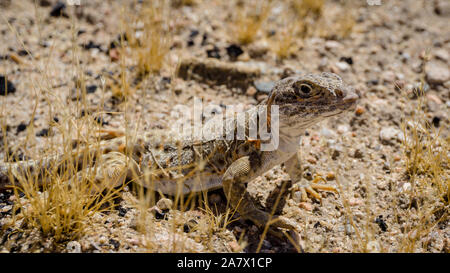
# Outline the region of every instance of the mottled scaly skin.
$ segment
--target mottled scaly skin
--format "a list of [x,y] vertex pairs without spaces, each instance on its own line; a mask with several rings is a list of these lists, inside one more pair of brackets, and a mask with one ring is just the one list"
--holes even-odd
[[[229,202],[243,217],[251,220],[260,226],[264,226],[270,220],[270,215],[256,207],[246,190],[246,183],[283,162],[292,180],[296,182],[300,180],[301,168],[299,158],[297,154],[300,137],[308,127],[328,117],[340,114],[354,107],[358,97],[351,87],[345,85],[337,75],[330,73],[324,73],[289,77],[277,82],[270,95],[260,104],[268,106],[279,105],[279,144],[276,150],[270,151],[261,151],[261,141],[249,139],[249,118],[242,124],[238,123],[236,117],[226,118],[224,131],[217,133],[208,140],[201,141],[189,140],[165,131],[151,131],[133,138],[124,136],[100,143],[101,154],[97,166],[103,170],[98,177],[99,181],[110,180],[103,185],[118,186],[126,180],[130,179],[156,191],[171,195],[179,193],[186,194],[199,191],[223,187]],[[25,172],[34,173],[51,166],[56,167],[62,163],[60,155],[39,161],[32,161],[0,164],[0,190],[11,184],[10,177],[17,178]],[[238,131],[238,126],[244,126],[245,136],[243,140],[226,140],[228,130]],[[294,229],[296,228],[289,220],[279,216],[273,226]],[[327,186],[313,184],[305,186],[302,190],[317,196],[313,188],[333,190]],[[256,114],[256,107],[244,113],[248,118]],[[74,159],[81,163],[83,154]],[[272,120],[269,115],[268,122]]]

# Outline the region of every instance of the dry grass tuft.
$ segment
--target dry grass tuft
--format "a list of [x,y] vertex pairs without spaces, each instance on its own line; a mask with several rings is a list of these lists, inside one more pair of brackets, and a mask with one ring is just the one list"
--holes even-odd
[[[137,66],[138,75],[141,76],[151,73],[157,73],[162,69],[167,55],[170,50],[171,40],[169,26],[169,9],[167,1],[161,0],[156,1],[144,1],[137,11],[134,11],[139,7],[134,7],[124,13],[124,21],[126,37],[121,39],[127,39],[127,43],[133,64]],[[130,14],[136,14],[136,15],[129,18]],[[122,40],[122,46],[124,44]]]
[[428,235],[433,228],[442,223],[448,221],[448,217],[450,192],[450,173],[448,153],[450,149],[450,138],[445,139],[441,137],[440,131],[435,128],[428,122],[423,109],[424,98],[423,93],[423,83],[419,92],[420,94],[416,108],[411,110],[411,115],[402,122],[403,140],[402,144],[404,155],[405,178],[409,186],[404,188],[401,196],[409,201],[408,210],[408,215],[405,217],[407,222],[401,246],[400,251],[405,252],[415,252],[419,245],[427,242]]
[[236,10],[235,16],[231,23],[232,37],[240,43],[243,44],[249,44],[255,40],[264,22],[268,16],[270,12],[272,5],[272,1],[270,0],[268,1],[251,1],[247,2],[243,1],[238,1],[234,10]]
[[294,0],[291,2],[295,11],[298,15],[300,18],[305,17],[311,15],[317,18],[321,16],[323,12],[325,0]]

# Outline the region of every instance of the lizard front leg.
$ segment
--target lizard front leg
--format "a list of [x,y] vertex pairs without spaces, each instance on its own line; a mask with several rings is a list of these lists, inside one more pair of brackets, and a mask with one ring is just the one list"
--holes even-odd
[[296,152],[288,161],[285,162],[286,171],[289,175],[294,184],[293,191],[297,191],[300,190],[302,194],[301,201],[304,202],[306,201],[308,193],[315,198],[320,200],[322,198],[316,190],[323,190],[337,192],[336,188],[332,186],[317,183],[316,179],[311,182],[302,182],[302,174],[301,159],[300,152]]
[[250,196],[245,185],[253,175],[249,156],[245,156],[240,158],[231,164],[225,172],[223,176],[222,182],[225,194],[229,203],[238,211],[242,218],[251,220],[253,222],[258,226],[262,228],[269,224],[274,227],[285,228],[295,230],[296,226],[288,219],[282,216],[272,216],[268,213],[257,208]]

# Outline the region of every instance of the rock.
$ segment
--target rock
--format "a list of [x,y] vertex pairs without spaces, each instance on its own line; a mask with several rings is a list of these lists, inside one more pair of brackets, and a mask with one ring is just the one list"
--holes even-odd
[[47,0],[40,0],[39,3],[40,6],[43,7],[47,7],[51,6],[51,1]]
[[67,243],[66,248],[67,252],[70,253],[81,253],[81,246],[79,242],[75,241],[71,241]]
[[391,144],[393,140],[394,141],[397,140],[401,140],[401,138],[402,132],[399,130],[393,127],[385,127],[380,130],[380,132],[379,137],[383,144]]
[[313,207],[311,203],[305,202],[300,202],[299,205],[299,207],[308,211],[312,211]]
[[412,188],[411,183],[404,183],[402,186],[402,192],[409,192],[411,189]]
[[392,71],[387,71],[383,72],[381,76],[384,81],[388,83],[393,83],[395,81],[396,77],[395,73]]
[[341,47],[341,44],[339,42],[331,40],[330,40],[326,42],[325,43],[325,49],[329,50],[334,49]]
[[275,85],[275,82],[268,82],[256,81],[254,84],[255,88],[260,92],[269,94]]
[[51,135],[51,130],[49,128],[45,128],[41,130],[37,133],[36,132],[36,136],[41,137],[47,137]]
[[434,53],[434,56],[438,59],[443,60],[441,61],[448,62],[449,60],[449,53],[446,49],[440,48],[441,49],[437,49]]
[[433,1],[434,5],[434,12],[439,15],[442,16],[449,16],[450,14],[450,2],[446,0],[435,0],[437,1]]
[[16,133],[17,134],[23,131],[27,128],[28,125],[23,122],[21,123],[17,126]]
[[380,246],[378,242],[376,241],[370,241],[369,243],[368,241],[366,248],[369,253],[379,253],[381,249],[380,250]]
[[386,232],[388,228],[388,226],[383,218],[383,217],[384,216],[380,215],[375,219],[375,223],[377,223],[380,228],[383,232]]
[[330,147],[331,151],[332,151],[331,155],[333,160],[336,160],[343,151],[343,147],[340,145],[334,145]]
[[338,69],[343,72],[348,71],[350,69],[350,65],[346,62],[338,62],[335,64]]
[[208,49],[207,52],[206,50],[208,58],[212,58],[219,59],[221,58],[220,51],[218,47],[214,46],[212,49]]
[[14,85],[11,81],[7,80],[6,76],[0,75],[0,95],[4,96],[11,93],[15,93],[16,89]]
[[337,132],[340,134],[344,134],[348,132],[349,130],[349,126],[345,124],[341,124],[337,126]]
[[265,41],[258,41],[248,46],[248,53],[251,58],[260,58],[264,56],[269,50],[269,46],[267,42]]
[[361,116],[365,111],[364,107],[360,106],[357,106],[355,110],[355,113],[357,116]]
[[437,128],[441,126],[440,125],[441,117],[437,116],[435,116],[432,118],[432,122],[433,126]]
[[169,210],[171,209],[173,204],[172,200],[165,198],[163,198],[159,200],[156,205],[160,210],[165,211]]
[[188,58],[182,60],[179,68],[177,72],[177,76],[186,80],[191,80],[191,79],[206,83],[210,85],[225,85],[231,88],[236,87],[247,91],[248,86],[252,85],[254,80],[259,77],[261,69],[241,63],[229,63],[210,58],[206,59],[196,58]]
[[293,194],[292,198],[296,203],[300,203],[302,200],[302,192],[300,191],[295,191]]
[[317,162],[317,161],[314,157],[310,156],[306,158],[306,161],[311,164],[316,164]]
[[350,206],[359,206],[363,204],[363,201],[361,199],[355,198],[350,198],[348,202]]
[[10,6],[11,2],[11,0],[0,0],[0,7],[6,8]]
[[50,12],[50,16],[55,17],[66,17],[67,19],[68,15],[65,12],[66,6],[64,2],[62,2],[58,1],[52,8],[52,9]]
[[90,85],[86,87],[86,93],[94,93],[97,89],[97,85]]
[[354,64],[353,63],[353,61],[352,57],[344,57],[344,56],[340,58],[340,62],[345,62],[349,64],[350,65]]
[[246,94],[248,96],[253,96],[257,93],[257,89],[255,87],[251,86],[250,85],[247,89]]
[[109,238],[109,244],[113,246],[115,250],[118,250],[120,246],[120,242],[116,240],[111,238],[110,240]]
[[405,52],[404,51],[401,55],[401,58],[402,62],[406,63],[407,62],[411,59],[411,55],[409,53]]
[[329,180],[334,180],[336,178],[335,173],[331,172],[329,172],[328,174],[327,172],[326,179],[326,180],[331,181]]
[[363,153],[360,149],[356,149],[353,154],[353,157],[359,159],[363,158],[364,154]]
[[450,73],[447,65],[441,64],[443,63],[431,61],[425,65],[426,81],[431,85],[440,85],[449,80],[450,78]]
[[244,53],[244,52],[240,46],[235,44],[232,44],[226,48],[227,53],[232,61],[236,60],[240,55]]
[[328,63],[328,59],[327,57],[323,57],[323,59],[322,57],[319,63],[318,68],[318,69],[322,71],[325,70],[326,66],[327,68]]
[[334,138],[336,137],[336,133],[335,132],[324,127],[323,127],[320,132],[323,137],[328,138]]

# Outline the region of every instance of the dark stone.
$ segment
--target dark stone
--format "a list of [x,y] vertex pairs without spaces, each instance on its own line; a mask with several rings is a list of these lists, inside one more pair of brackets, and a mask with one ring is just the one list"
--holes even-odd
[[366,82],[368,83],[366,84],[371,85],[378,85],[379,84],[379,80],[377,79],[372,79]]
[[189,36],[190,39],[192,39],[196,37],[199,33],[199,31],[194,29],[195,30],[191,30],[191,32]]
[[168,77],[165,76],[161,78],[161,84],[165,85],[166,84],[171,84],[171,79],[172,78]]
[[51,6],[51,2],[48,0],[40,0],[39,3],[40,6],[42,7],[46,7]]
[[52,10],[50,12],[50,16],[55,17],[66,17],[67,19],[68,15],[65,12],[66,7],[65,3],[61,2],[58,1],[52,8]]
[[86,93],[91,94],[89,93],[94,93],[97,89],[97,85],[89,85],[91,86],[87,86],[86,89]]
[[219,59],[221,58],[220,54],[220,50],[215,45],[214,48],[206,51],[207,53],[208,58],[214,58]]
[[120,246],[120,245],[119,241],[115,240],[111,238],[109,241],[109,244],[113,246],[116,251]]
[[28,55],[28,52],[25,50],[20,50],[16,53],[20,56],[24,56]]
[[20,123],[17,127],[16,134],[17,134],[23,131],[27,128],[28,125],[24,123]]
[[165,219],[166,218],[166,214],[163,212],[159,213],[161,212],[155,211],[155,218],[159,220]]
[[13,93],[17,90],[16,89],[13,83],[6,79],[6,77],[2,75],[0,75],[0,95],[4,95],[3,96],[7,94]]
[[95,121],[103,126],[106,125],[110,124],[102,118],[103,117],[98,116],[94,118]]
[[190,219],[188,222],[183,225],[183,230],[185,233],[189,233],[197,224],[198,226],[198,222],[194,219]]
[[43,129],[36,134],[36,136],[41,137],[45,137],[49,136],[49,134],[50,132],[48,128],[45,128]]
[[375,219],[375,223],[377,223],[380,228],[383,232],[387,231],[388,226],[387,225],[385,221],[384,220],[382,215],[380,215]]
[[125,216],[128,211],[129,210],[119,205],[117,208],[118,212],[119,210],[118,216],[123,217]]
[[236,60],[238,56],[239,56],[244,53],[244,52],[240,46],[235,44],[232,44],[226,48],[227,53],[229,56],[231,60]]
[[204,33],[202,37],[202,39],[201,46],[205,46],[207,43],[208,38],[208,34],[206,33]]
[[102,50],[101,46],[100,44],[96,44],[92,41],[90,41],[86,44],[82,44],[83,49],[88,50],[96,48],[100,50],[101,52]]
[[349,64],[350,65],[354,64],[353,63],[353,61],[352,57],[342,57],[341,56],[340,61],[343,61]]
[[434,126],[435,128],[436,126],[436,128],[440,126],[440,122],[441,118],[437,116],[435,116],[434,118],[433,116],[432,122]]
[[183,230],[185,233],[189,233],[190,232],[190,228],[188,224],[184,224],[183,226]]

